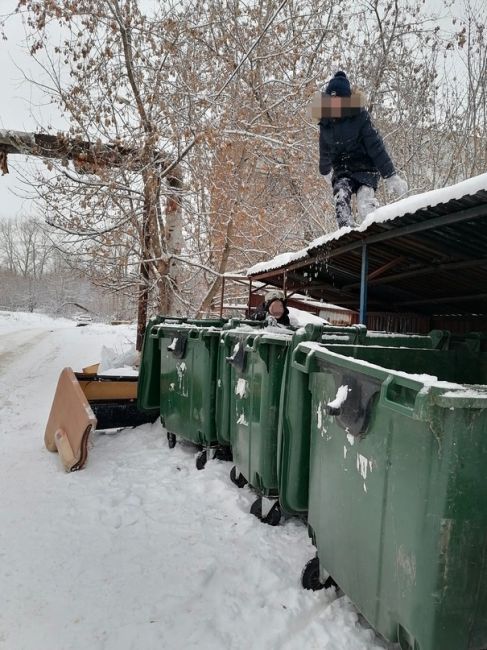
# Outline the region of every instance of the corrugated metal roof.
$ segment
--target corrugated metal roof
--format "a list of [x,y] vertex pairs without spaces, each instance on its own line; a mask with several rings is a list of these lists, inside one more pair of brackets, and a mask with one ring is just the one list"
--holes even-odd
[[309,247],[288,264],[263,272],[249,272],[250,277],[278,286],[286,285],[288,290],[299,290],[318,300],[326,300],[355,310],[359,306],[362,251],[365,244],[368,257],[368,310],[373,311],[404,311],[427,314],[442,314],[487,313],[487,189],[480,190],[431,206],[426,206],[400,216],[374,221],[364,229],[347,231],[335,238],[328,238]]

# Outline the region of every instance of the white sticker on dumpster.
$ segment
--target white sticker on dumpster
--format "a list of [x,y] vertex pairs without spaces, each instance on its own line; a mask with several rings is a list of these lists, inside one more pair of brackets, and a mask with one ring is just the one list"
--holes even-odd
[[318,429],[321,429],[322,427],[322,404],[320,400],[317,411],[317,425]]

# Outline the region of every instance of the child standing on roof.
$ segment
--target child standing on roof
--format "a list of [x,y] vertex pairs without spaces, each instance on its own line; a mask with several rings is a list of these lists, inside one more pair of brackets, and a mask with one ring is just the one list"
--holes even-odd
[[361,92],[352,92],[348,78],[344,71],[338,71],[328,83],[320,98],[319,122],[320,134],[319,139],[320,157],[319,166],[320,172],[332,187],[336,211],[337,222],[339,227],[349,226],[354,227],[351,205],[352,194],[356,193],[358,217],[361,221],[379,205],[375,195],[380,176],[384,177],[387,190],[400,196],[407,192],[407,183],[397,173],[381,137],[364,106],[364,98]]

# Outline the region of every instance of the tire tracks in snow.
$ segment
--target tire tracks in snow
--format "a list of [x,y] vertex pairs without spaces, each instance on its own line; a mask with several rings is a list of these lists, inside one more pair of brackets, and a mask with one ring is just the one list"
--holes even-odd
[[53,394],[50,373],[45,371],[45,361],[56,356],[60,344],[56,342],[44,346],[51,336],[56,335],[57,330],[45,328],[30,328],[23,330],[7,333],[0,336],[0,387],[3,397],[0,407],[0,429],[6,432],[36,430],[36,414],[43,413],[42,420],[47,416]]
[[2,335],[0,339],[0,379],[4,372],[29,351],[39,342],[51,333],[51,330],[41,329],[23,330]]

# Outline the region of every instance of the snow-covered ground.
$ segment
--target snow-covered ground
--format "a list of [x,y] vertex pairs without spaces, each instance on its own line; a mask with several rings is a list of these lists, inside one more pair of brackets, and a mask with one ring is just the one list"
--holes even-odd
[[0,649],[5,650],[187,650],[194,648],[213,650],[376,650],[386,647],[360,619],[347,597],[337,597],[335,591],[305,592],[300,585],[300,571],[314,553],[304,525],[294,518],[275,528],[262,524],[248,512],[254,497],[249,489],[238,490],[229,480],[230,463],[211,461],[203,472],[195,470],[195,448],[178,445],[170,451],[159,422],[112,435],[94,434],[86,468],[79,473],[65,474],[57,456],[44,449],[43,434],[59,371],[68,364],[77,370],[98,360],[103,344],[121,355],[133,345],[135,329],[94,324],[78,329],[73,322],[36,315],[0,312]]

